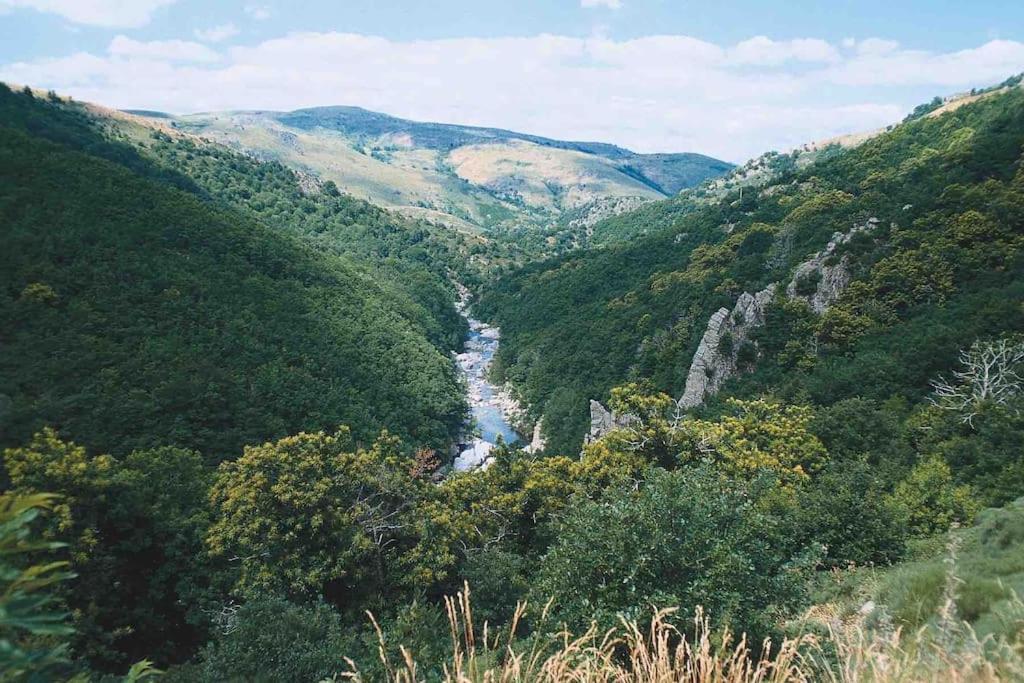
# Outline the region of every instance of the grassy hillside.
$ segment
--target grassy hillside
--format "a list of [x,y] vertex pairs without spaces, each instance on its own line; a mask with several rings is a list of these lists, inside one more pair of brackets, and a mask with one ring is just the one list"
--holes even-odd
[[681,209],[678,202],[654,204],[613,220],[662,226],[657,232],[628,244],[574,254],[525,268],[488,287],[479,309],[502,325],[501,369],[544,418],[556,451],[574,452],[587,425],[587,399],[604,399],[612,385],[643,379],[656,389],[680,396],[692,357],[712,312],[723,306],[731,308],[741,292],[756,292],[774,282],[788,283],[796,266],[821,249],[831,237],[873,217],[880,227],[870,235],[853,241],[835,256],[848,255],[853,283],[830,314],[819,318],[777,297],[759,342],[756,371],[733,381],[723,396],[774,392],[789,398],[803,397],[824,404],[864,394],[880,400],[899,395],[917,402],[928,390],[928,380],[954,364],[957,352],[977,340],[1024,328],[1021,309],[1020,204],[1020,159],[1024,135],[1024,92],[1014,86],[934,116],[913,120],[847,151],[836,152],[803,169],[793,166],[762,187],[731,191],[721,200]]
[[500,129],[432,123],[422,123],[371,112],[355,107],[323,107],[295,111],[282,115],[279,120],[284,124],[302,129],[324,128],[348,133],[360,141],[368,141],[388,135],[408,135],[415,145],[438,150],[450,150],[467,145],[523,141],[553,150],[568,150],[601,157],[614,162],[622,172],[665,194],[672,194],[728,169],[731,165],[697,153],[675,153],[639,154],[612,144],[595,142],[564,141]]
[[414,122],[352,107],[326,107],[285,113],[263,112],[235,112],[192,115],[174,118],[175,127],[212,138],[265,159],[277,160],[334,182],[343,191],[418,218],[437,221],[468,232],[491,231],[506,233],[527,225],[533,232],[553,228],[565,212],[585,210],[592,204],[611,198],[629,197],[652,201],[725,172],[731,165],[696,154],[643,155],[602,143],[564,142],[497,129]]
[[892,625],[911,633],[923,628],[939,628],[945,600],[952,599],[956,615],[969,623],[980,637],[1014,637],[1024,610],[1020,597],[1024,588],[1024,500],[1017,500],[1001,508],[982,510],[974,524],[919,543],[906,562],[890,568],[859,568],[822,578],[814,597],[821,602],[811,615],[845,619],[854,618],[868,602],[876,606],[877,613],[867,615],[874,620],[889,619]]
[[342,197],[302,195],[292,174],[281,167],[260,165],[182,140],[152,139],[156,149],[141,150],[97,129],[115,123],[96,119],[72,105],[2,88],[0,92],[0,214],[3,234],[0,375],[4,376],[2,442],[14,445],[46,424],[89,446],[118,454],[159,444],[199,449],[212,461],[235,457],[243,446],[302,430],[351,425],[360,439],[370,439],[385,426],[411,443],[443,447],[459,429],[464,403],[447,353],[462,332],[446,286],[416,261],[427,261],[426,234],[413,240],[383,212]]

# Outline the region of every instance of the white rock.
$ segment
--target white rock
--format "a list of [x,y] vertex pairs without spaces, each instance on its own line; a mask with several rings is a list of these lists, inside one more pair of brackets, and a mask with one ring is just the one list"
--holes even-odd
[[529,453],[536,453],[544,450],[546,443],[542,433],[542,418],[535,423],[533,431],[531,443],[524,449]]
[[494,444],[481,440],[476,440],[470,447],[462,451],[453,463],[453,468],[457,471],[468,471],[480,467],[484,467],[489,459],[490,453],[494,447]]

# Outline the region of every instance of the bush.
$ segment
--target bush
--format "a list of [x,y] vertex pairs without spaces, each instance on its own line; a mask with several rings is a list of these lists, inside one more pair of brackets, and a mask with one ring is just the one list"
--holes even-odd
[[822,277],[821,270],[815,269],[797,278],[795,289],[797,294],[804,296],[809,296],[815,294]]
[[949,465],[940,456],[934,455],[925,458],[914,467],[906,479],[898,484],[893,494],[893,503],[902,509],[911,531],[919,535],[927,535],[948,530],[951,525],[970,523],[979,508],[969,487],[955,485]]
[[629,487],[611,491],[598,501],[580,501],[568,507],[550,551],[542,558],[530,601],[541,604],[553,596],[552,618],[576,630],[585,629],[594,618],[601,630],[617,626],[619,615],[638,620],[649,619],[651,606],[680,607],[685,614],[702,605],[715,623],[763,636],[802,596],[803,569],[809,568],[811,556],[804,548],[792,548],[782,521],[765,514],[754,502],[772,489],[762,480],[750,487],[726,480],[705,467],[669,472],[653,469],[639,492]]
[[526,576],[528,568],[527,559],[520,555],[495,548],[485,548],[468,555],[463,568],[463,575],[473,591],[474,615],[476,622],[481,625],[486,621],[493,627],[507,622],[511,617],[518,601],[526,596],[529,586]]
[[799,507],[803,520],[805,538],[823,544],[826,549],[824,561],[827,566],[841,567],[851,565],[888,564],[902,558],[908,530],[900,509],[884,496],[878,476],[868,465],[856,461],[848,464],[833,464],[811,482],[801,494]]
[[248,603],[238,610],[222,631],[200,654],[199,672],[202,681],[218,682],[229,681],[318,681],[346,669],[342,656],[349,648],[346,642],[339,617],[331,608],[323,604],[310,607],[297,606],[279,598],[265,598]]

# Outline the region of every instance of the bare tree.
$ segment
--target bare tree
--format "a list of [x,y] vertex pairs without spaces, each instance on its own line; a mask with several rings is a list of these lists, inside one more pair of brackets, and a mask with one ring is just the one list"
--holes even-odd
[[212,625],[220,632],[225,635],[229,635],[237,629],[238,625],[238,618],[237,614],[241,606],[233,601],[230,601],[218,610],[208,610],[208,615],[210,613]]
[[407,525],[402,521],[402,515],[411,505],[409,500],[394,497],[383,491],[368,490],[366,486],[361,486],[350,509],[355,521],[373,542],[380,552],[396,541],[394,533],[402,529]]
[[931,382],[935,394],[930,399],[933,404],[943,409],[960,413],[962,422],[973,426],[973,420],[985,404],[1004,405],[1021,392],[1024,382],[1019,371],[1024,359],[1024,341],[1005,339],[983,342],[977,341],[968,349],[960,352],[961,369],[954,371],[952,381],[941,377]]

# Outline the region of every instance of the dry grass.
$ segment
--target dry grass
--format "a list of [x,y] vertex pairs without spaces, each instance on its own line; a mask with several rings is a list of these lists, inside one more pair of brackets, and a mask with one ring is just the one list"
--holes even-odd
[[[1008,643],[977,639],[968,625],[955,619],[955,609],[948,602],[936,628],[905,637],[882,621],[870,630],[863,621],[827,624],[824,635],[807,634],[784,640],[775,648],[768,640],[755,650],[745,639],[713,631],[700,609],[692,621],[692,635],[683,634],[669,619],[675,610],[658,610],[647,628],[625,620],[618,629],[603,634],[592,628],[578,637],[563,631],[556,636],[516,638],[527,611],[521,604],[508,628],[493,634],[487,625],[475,629],[468,588],[446,601],[453,655],[443,666],[442,682],[449,683],[770,683],[824,681],[835,683],[943,681],[981,683],[1024,679],[1024,661],[1018,648]],[[400,661],[389,659],[383,633],[373,620],[379,639],[379,655],[389,683],[419,683],[427,680],[411,652],[402,647]],[[350,659],[344,679],[368,683]],[[546,623],[547,605],[540,615],[539,624]]]

